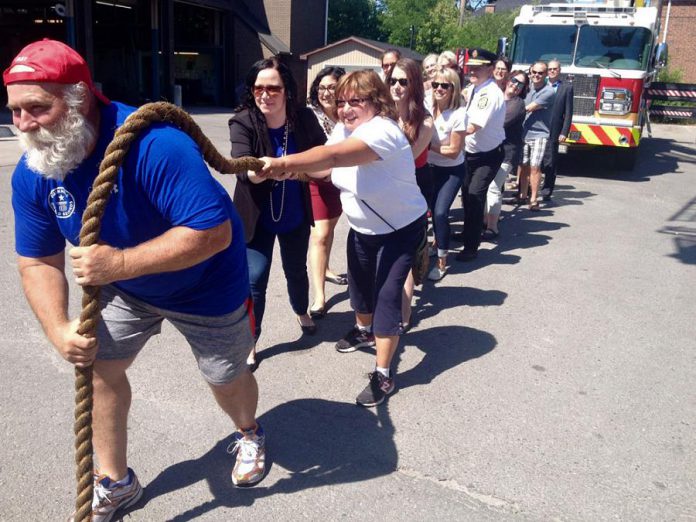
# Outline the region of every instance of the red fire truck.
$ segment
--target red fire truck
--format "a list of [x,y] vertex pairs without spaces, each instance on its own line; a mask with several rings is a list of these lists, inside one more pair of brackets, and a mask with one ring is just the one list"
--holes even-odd
[[645,91],[661,66],[665,66],[667,55],[666,44],[659,44],[661,0],[606,0],[599,2],[586,1],[561,4],[523,6],[514,23],[514,31],[509,54],[515,69],[526,69],[537,60],[547,61],[558,58],[562,66],[563,77],[574,84],[574,107],[572,124],[567,146],[575,149],[582,148],[611,147],[615,149],[616,163],[620,169],[633,169],[643,128],[647,115]]

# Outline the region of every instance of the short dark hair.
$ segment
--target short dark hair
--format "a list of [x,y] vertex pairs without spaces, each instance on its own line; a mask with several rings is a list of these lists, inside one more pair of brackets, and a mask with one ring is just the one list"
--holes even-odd
[[318,73],[311,85],[309,95],[307,102],[315,108],[319,108],[318,91],[319,85],[323,78],[330,76],[337,80],[338,80],[345,74],[345,70],[341,67],[330,66],[326,66]]
[[503,56],[499,56],[494,63],[494,67],[499,62],[503,62],[508,72],[510,72],[511,71],[512,63],[508,58]]
[[388,54],[393,54],[396,58],[398,61],[401,57],[401,53],[398,49],[392,48],[388,48],[390,49],[387,49],[381,54],[380,59],[380,65],[383,61],[384,57]]

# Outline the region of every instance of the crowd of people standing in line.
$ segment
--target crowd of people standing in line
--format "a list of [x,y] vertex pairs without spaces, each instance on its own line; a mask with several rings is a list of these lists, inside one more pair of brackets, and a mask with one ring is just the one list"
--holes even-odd
[[[391,49],[383,54],[382,73],[327,67],[316,76],[305,104],[289,68],[278,57],[257,61],[247,75],[240,103],[228,120],[232,155],[261,157],[263,169],[238,174],[233,200],[210,175],[193,140],[169,124],[154,125],[137,138],[124,162],[103,219],[101,244],[69,249],[68,256],[77,285],[101,286],[102,320],[94,338],[78,333],[79,320],[68,318],[65,241],[77,246],[82,214],[108,144],[134,108],[109,100],[95,86],[83,57],[61,42],[45,40],[27,45],[2,75],[23,152],[12,179],[16,250],[24,292],[46,334],[62,357],[77,367],[94,366],[94,445],[100,468],[94,478],[93,519],[106,521],[138,501],[143,491],[127,460],[127,420],[132,396],[126,370],[166,318],[185,336],[217,403],[236,426],[229,451],[236,455],[231,477],[234,485],[247,486],[259,482],[265,474],[265,433],[256,420],[258,389],[253,374],[259,360],[255,350],[261,335],[274,245],[277,240],[294,321],[305,336],[317,333],[316,321],[327,314],[325,282],[347,285],[356,322],[334,346],[340,354],[374,346],[375,366],[355,403],[367,407],[379,405],[397,387],[392,362],[401,335],[409,331],[416,265],[427,245],[428,213],[434,229],[430,250],[436,259],[427,277],[434,282],[446,276],[451,247],[450,207],[461,189],[465,218],[457,261],[475,260],[482,239],[496,239],[504,182],[520,165],[518,202],[538,211],[538,197],[552,197],[558,144],[567,138],[572,110],[572,86],[560,81],[560,62],[536,62],[528,71],[511,71],[509,62],[482,48],[469,53],[464,89],[453,52],[425,58],[422,66]],[[329,269],[335,226],[344,213],[350,228],[346,244],[347,276]]]

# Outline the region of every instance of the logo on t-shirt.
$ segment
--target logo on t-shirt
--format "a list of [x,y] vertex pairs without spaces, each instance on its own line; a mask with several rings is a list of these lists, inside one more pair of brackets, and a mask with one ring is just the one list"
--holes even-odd
[[57,217],[63,219],[68,218],[73,215],[75,208],[75,199],[72,194],[63,187],[57,187],[50,192],[48,199],[49,205]]

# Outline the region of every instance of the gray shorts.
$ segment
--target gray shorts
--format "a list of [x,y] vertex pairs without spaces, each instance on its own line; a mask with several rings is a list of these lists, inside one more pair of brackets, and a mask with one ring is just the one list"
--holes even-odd
[[97,337],[99,345],[97,359],[104,360],[126,359],[137,354],[151,337],[160,333],[162,321],[166,319],[185,337],[191,348],[203,376],[210,384],[217,385],[229,383],[246,370],[246,359],[254,344],[246,302],[233,312],[222,316],[204,316],[180,313],[162,309],[148,304],[122,292],[110,285],[102,287],[100,294],[100,301],[102,308],[102,317],[97,330]]

